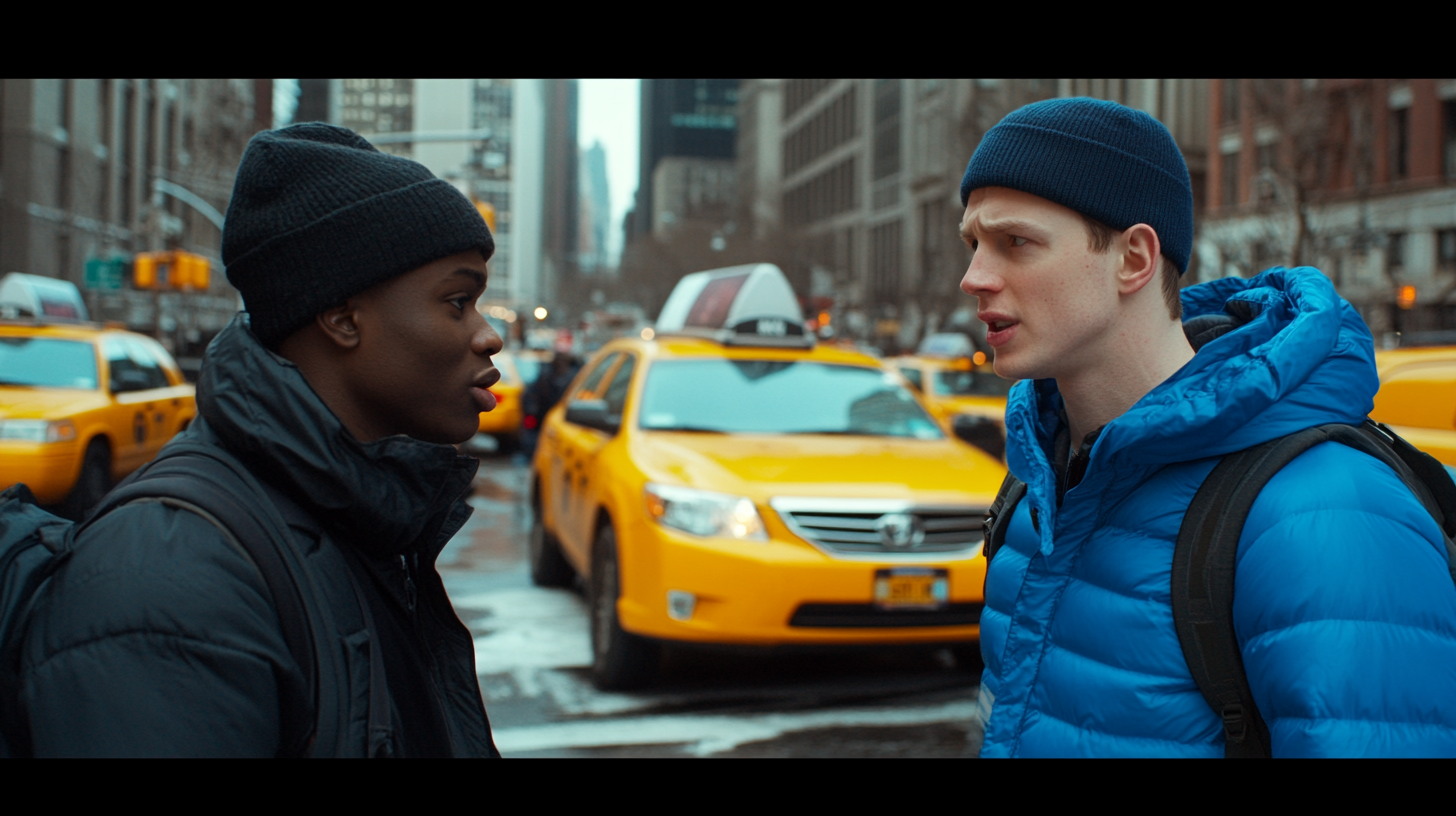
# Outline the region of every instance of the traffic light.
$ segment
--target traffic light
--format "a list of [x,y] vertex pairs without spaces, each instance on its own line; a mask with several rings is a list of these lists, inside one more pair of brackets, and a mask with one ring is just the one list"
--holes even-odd
[[133,286],[138,289],[151,289],[167,286],[176,289],[188,288],[206,291],[210,285],[210,262],[203,256],[179,250],[175,251],[138,253],[133,260]]
[[136,289],[149,289],[157,287],[158,259],[154,253],[140,253],[134,258],[133,269],[133,284]]
[[1402,285],[1398,291],[1397,302],[1398,307],[1403,310],[1409,310],[1415,305],[1417,298],[1417,291],[1415,285]]
[[482,216],[491,232],[495,233],[497,229],[496,210],[491,203],[475,200],[474,203],[475,207]]

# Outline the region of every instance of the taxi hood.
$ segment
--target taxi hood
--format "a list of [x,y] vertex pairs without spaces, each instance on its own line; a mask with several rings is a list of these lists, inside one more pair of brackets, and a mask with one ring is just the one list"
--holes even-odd
[[927,440],[873,436],[716,434],[649,430],[632,435],[632,457],[651,481],[743,495],[762,501],[774,496],[814,496],[910,500],[930,504],[990,504],[1005,474],[1001,464],[974,449],[949,439]]
[[109,404],[107,397],[102,393],[90,390],[62,388],[40,388],[0,386],[0,418],[23,419],[58,419],[101,408]]

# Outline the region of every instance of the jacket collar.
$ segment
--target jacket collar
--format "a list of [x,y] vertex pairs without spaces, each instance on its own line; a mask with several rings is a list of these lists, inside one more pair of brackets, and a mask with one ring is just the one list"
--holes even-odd
[[[1091,452],[1087,480],[1092,481],[1096,472],[1150,470],[1174,463],[1225,455],[1322,423],[1360,423],[1372,408],[1379,382],[1374,365],[1373,338],[1359,314],[1337,294],[1329,279],[1316,269],[1275,267],[1249,279],[1227,278],[1185,288],[1182,293],[1185,319],[1226,312],[1230,303],[1242,302],[1253,319],[1204,345],[1190,362],[1103,428]],[[1054,442],[1063,418],[1063,402],[1054,379],[1017,383],[1008,398],[1008,465],[1026,483],[1046,519],[1055,514]],[[1052,524],[1042,523],[1042,549],[1050,553]]]
[[246,314],[241,313],[209,344],[197,387],[198,410],[207,427],[229,451],[315,516],[338,537],[374,555],[393,555],[418,547],[431,560],[472,513],[462,500],[480,464],[475,458],[459,455],[454,448],[399,435],[361,444],[314,392],[295,365],[265,348],[248,329]]

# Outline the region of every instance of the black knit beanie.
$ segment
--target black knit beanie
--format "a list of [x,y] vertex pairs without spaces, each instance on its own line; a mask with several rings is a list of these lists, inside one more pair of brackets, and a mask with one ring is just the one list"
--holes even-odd
[[417,162],[383,153],[351,130],[321,123],[308,123],[256,134],[247,146],[238,171],[223,230],[222,256],[229,282],[241,292],[254,334],[266,345],[274,345],[311,321],[316,315],[377,284],[453,254],[477,248],[488,261],[495,245],[483,217],[461,192]]

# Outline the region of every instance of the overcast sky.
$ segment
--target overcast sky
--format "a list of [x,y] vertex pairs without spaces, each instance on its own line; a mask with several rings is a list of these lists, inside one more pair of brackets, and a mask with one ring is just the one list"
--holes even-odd
[[611,209],[611,228],[608,234],[608,253],[613,264],[621,252],[623,240],[622,219],[631,206],[638,179],[639,79],[581,79],[579,83],[578,129],[580,145],[584,148],[599,140],[605,148]]

